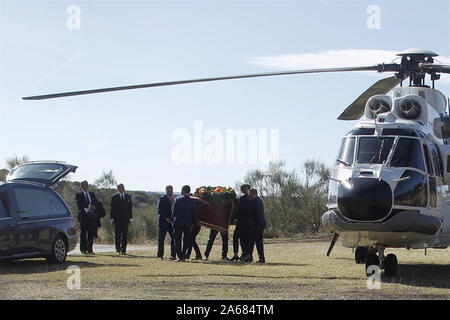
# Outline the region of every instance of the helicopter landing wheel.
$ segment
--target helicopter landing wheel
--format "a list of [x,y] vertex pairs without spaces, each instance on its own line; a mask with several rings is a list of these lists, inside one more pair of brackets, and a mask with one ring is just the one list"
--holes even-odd
[[386,277],[392,278],[396,276],[398,267],[398,263],[397,258],[395,254],[389,254],[385,257],[384,262],[384,273]]
[[366,258],[365,263],[366,274],[369,276],[373,273],[371,272],[369,272],[368,269],[371,266],[376,265],[374,266],[379,266],[379,259],[377,254],[375,253],[368,253]]
[[357,264],[361,264],[365,263],[367,255],[368,255],[368,249],[365,247],[357,247],[355,251],[355,261]]

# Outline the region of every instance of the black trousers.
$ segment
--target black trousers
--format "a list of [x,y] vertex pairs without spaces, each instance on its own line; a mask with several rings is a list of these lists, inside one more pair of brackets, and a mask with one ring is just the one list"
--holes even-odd
[[80,233],[80,251],[83,252],[93,252],[93,245],[95,233],[91,228],[81,228]]
[[167,223],[160,223],[158,237],[158,245],[157,258],[161,257],[162,258],[164,254],[164,244],[167,232],[169,235],[170,244],[171,248],[171,252],[170,256],[172,257],[176,257],[176,250],[174,234],[173,228],[171,224]]
[[185,258],[185,254],[190,245],[191,237],[192,227],[182,227],[178,226],[174,228],[174,235],[177,255],[180,260],[184,260]]
[[202,257],[201,252],[197,243],[196,242],[196,237],[199,233],[201,228],[201,226],[194,226],[192,229],[191,235],[190,244],[186,252],[185,257],[187,259],[189,259],[193,248],[196,254],[196,258],[200,258]]
[[239,239],[240,241],[242,253],[244,255],[249,255],[251,251],[251,247],[253,236],[254,229],[253,225],[245,223],[241,223],[241,225],[238,221],[235,231],[233,235],[233,249],[235,254],[238,253],[239,245]]
[[[211,251],[216,237],[219,232],[218,230],[212,229],[211,228],[209,238],[207,242],[205,253],[205,256],[208,257]],[[229,239],[228,232],[222,232],[221,230],[220,235],[221,233],[222,243],[222,257],[227,257],[228,251],[228,243]]]
[[115,230],[115,242],[116,252],[119,252],[126,253],[127,241],[128,232],[129,220],[123,220],[121,221],[116,221],[114,222]]
[[257,252],[260,260],[265,260],[264,253],[263,239],[263,235],[264,227],[260,226],[255,226],[253,234],[253,238],[251,246],[250,255],[254,254],[253,253],[254,247],[256,245]]

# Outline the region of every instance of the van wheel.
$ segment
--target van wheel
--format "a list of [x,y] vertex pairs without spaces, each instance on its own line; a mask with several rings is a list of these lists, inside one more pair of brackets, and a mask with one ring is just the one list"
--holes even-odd
[[65,262],[68,250],[66,242],[62,236],[58,236],[55,240],[53,244],[51,254],[46,258],[47,262],[52,263],[61,263]]

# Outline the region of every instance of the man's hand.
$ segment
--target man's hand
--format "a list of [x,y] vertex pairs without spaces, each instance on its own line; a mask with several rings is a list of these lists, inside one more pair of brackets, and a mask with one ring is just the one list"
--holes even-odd
[[90,204],[89,207],[88,211],[93,212],[91,211],[95,211],[96,207],[94,204]]

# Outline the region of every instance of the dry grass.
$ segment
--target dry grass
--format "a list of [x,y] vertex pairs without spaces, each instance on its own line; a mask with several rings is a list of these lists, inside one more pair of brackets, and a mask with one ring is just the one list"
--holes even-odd
[[[94,257],[80,256],[70,256],[64,265],[47,265],[43,259],[31,259],[2,264],[0,268],[0,298],[5,299],[263,299],[450,299],[450,250],[428,250],[426,257],[422,251],[386,250],[397,254],[399,262],[398,278],[391,280],[383,279],[380,290],[367,288],[364,266],[355,264],[352,251],[337,244],[330,258],[325,256],[329,242],[323,240],[268,240],[265,246],[267,263],[263,265],[226,262],[220,261],[220,236],[218,238],[208,262],[198,261],[190,261],[183,263],[176,263],[167,259],[162,261],[156,259],[156,245],[149,245],[149,251],[130,251],[130,256],[116,256],[111,253],[98,254]],[[81,269],[81,290],[69,290],[65,284],[69,276],[65,269],[70,265],[78,265]]]

